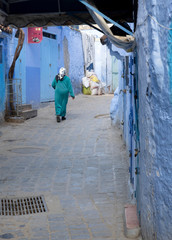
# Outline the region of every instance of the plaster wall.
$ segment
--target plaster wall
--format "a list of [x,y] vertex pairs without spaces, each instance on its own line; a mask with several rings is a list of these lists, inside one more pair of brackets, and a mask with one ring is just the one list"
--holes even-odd
[[[14,28],[12,34],[2,33],[0,35],[0,41],[2,53],[0,67],[0,87],[1,85],[0,92],[0,121],[3,121],[4,119],[5,112],[6,96],[6,81],[8,77],[9,69],[11,65],[14,55],[15,50],[17,43],[16,44],[17,40],[15,38],[15,32]],[[14,73],[14,78],[19,77],[19,75]]]
[[[20,54],[15,66],[14,78],[18,78],[21,79],[22,89],[22,104],[32,104],[33,108],[38,108],[41,102],[54,100],[54,91],[51,86],[51,84],[60,67],[65,66],[67,70],[67,74],[71,79],[75,94],[81,93],[81,82],[84,75],[84,61],[81,32],[67,27],[49,27],[42,31],[57,35],[55,39],[44,37],[41,43],[37,44],[27,44],[27,28],[23,29],[25,33],[25,40]],[[3,120],[5,105],[5,79],[8,75],[9,69],[13,60],[13,59],[18,42],[18,38],[15,37],[16,30],[14,28],[12,35],[6,34],[1,41],[1,45],[3,46],[3,52],[2,56],[3,64],[0,64],[1,76],[0,81],[1,85],[0,98],[0,120]]]
[[[15,73],[15,78],[22,78],[22,95],[23,103],[28,103],[32,104],[34,108],[38,108],[41,101],[42,102],[54,100],[54,91],[51,86],[51,84],[55,76],[59,72],[60,67],[65,66],[67,70],[67,73],[71,79],[75,94],[81,93],[81,80],[84,75],[83,56],[82,45],[82,41],[80,32],[72,29],[68,27],[48,27],[47,29],[43,29],[43,31],[56,35],[56,39],[51,39],[44,36],[41,43],[37,44],[27,44],[27,28],[24,29],[25,35],[25,41],[19,58],[16,62]],[[9,43],[10,49],[8,56],[10,62],[12,58],[18,41],[19,40],[13,37]]]
[[81,93],[81,84],[82,78],[84,75],[84,61],[82,45],[82,40],[81,33],[77,30],[73,29],[69,27],[49,27],[46,31],[52,33],[56,35],[56,46],[53,47],[54,55],[50,60],[53,65],[55,64],[54,70],[56,68],[56,72],[53,71],[54,75],[52,75],[52,79],[53,81],[54,77],[58,72],[61,67],[65,67],[67,71],[67,74],[71,80],[72,84],[75,94]]
[[81,93],[81,87],[82,79],[84,76],[84,59],[82,43],[82,37],[80,31],[73,29],[69,27],[62,27],[61,34],[61,38],[59,42],[62,47],[62,54],[64,63],[64,65],[61,65],[63,62],[60,62],[60,64],[58,64],[58,67],[64,66],[67,70],[67,74],[71,80],[71,81],[74,91],[75,94]]
[[95,39],[95,54],[94,67],[94,71],[100,80],[106,84],[106,91],[108,92],[107,86],[110,86],[111,91],[112,89],[112,58],[113,54],[111,54],[111,45],[110,48],[106,45],[102,45],[100,41],[100,39],[103,35],[102,33],[96,30],[92,29],[88,30],[83,30],[81,31],[89,35],[93,35]]
[[0,87],[1,85],[0,90],[0,122],[3,121],[4,116],[5,104],[5,66],[4,59],[5,61],[4,48],[5,47],[4,44],[5,42],[3,38],[2,39],[0,34]]
[[172,5],[171,0],[151,0],[147,1],[139,0],[138,19],[137,23],[136,36],[138,56],[138,71],[139,93],[139,120],[140,142],[140,175],[139,180],[140,184],[139,199],[140,216],[143,238],[147,240],[157,239],[158,240],[168,240],[172,239],[172,210],[171,206],[172,200],[172,179],[171,175],[172,169],[172,136],[171,138],[172,130],[172,83],[172,36],[170,28],[172,27]]
[[[130,138],[129,134],[130,130],[129,121],[129,117],[132,103],[131,100],[131,94],[129,91],[131,83],[125,79],[128,78],[126,77],[130,78],[130,71],[129,66],[130,62],[130,58],[132,55],[132,53],[126,53],[123,49],[119,49],[113,45],[109,46],[110,52],[111,55],[116,57],[115,58],[118,63],[118,96],[119,100],[118,101],[118,111],[114,117],[115,121],[112,120],[113,125],[117,123],[118,127],[119,125],[122,130],[123,136],[123,138],[127,148],[127,152],[129,151],[130,145]],[[126,61],[126,56],[128,59],[128,65],[127,67],[125,63]],[[113,104],[112,102],[111,107],[113,110]]]
[[0,65],[0,121],[4,121],[5,112],[6,96],[6,78],[7,80],[10,64],[11,64],[14,53],[13,51],[14,41],[13,37],[14,33],[10,34],[9,34],[2,32],[0,35],[0,43],[2,47],[2,62]]

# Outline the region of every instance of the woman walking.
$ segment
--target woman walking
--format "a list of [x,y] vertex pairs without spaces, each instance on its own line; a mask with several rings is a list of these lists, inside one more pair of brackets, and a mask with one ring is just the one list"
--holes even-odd
[[59,73],[54,79],[52,83],[52,86],[55,90],[55,104],[56,118],[57,122],[60,122],[62,120],[66,120],[66,107],[68,102],[69,92],[73,100],[75,97],[73,90],[70,79],[67,75],[66,77],[66,69],[62,67],[61,67],[59,71]]

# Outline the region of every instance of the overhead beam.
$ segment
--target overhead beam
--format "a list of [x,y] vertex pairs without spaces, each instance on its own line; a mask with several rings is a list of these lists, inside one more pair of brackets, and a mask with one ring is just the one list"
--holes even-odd
[[7,1],[11,4],[12,3],[24,2],[29,1],[31,0],[9,0]]
[[122,26],[108,17],[97,9],[85,1],[83,0],[77,0],[79,1],[87,7],[98,14],[111,23],[125,32],[130,35],[133,36],[133,33]]
[[4,15],[8,15],[9,5],[9,3],[5,0],[0,0],[0,12]]
[[104,34],[103,31],[92,24],[80,17],[70,13],[70,14],[68,12],[68,15],[70,15],[80,21],[85,24],[90,26],[91,27]]

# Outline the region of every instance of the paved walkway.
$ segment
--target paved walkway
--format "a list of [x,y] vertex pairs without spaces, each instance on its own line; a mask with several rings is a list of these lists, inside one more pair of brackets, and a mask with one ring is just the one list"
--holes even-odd
[[109,95],[106,96],[77,96],[75,100],[69,99],[67,120],[57,124],[55,118],[54,103],[44,104],[38,113],[38,117],[28,120],[21,124],[4,123],[0,128],[0,198],[19,199],[26,197],[43,196],[47,207],[47,212],[18,216],[0,216],[0,239],[35,240],[102,240],[106,239],[111,240],[125,240],[123,233],[123,210],[124,204],[128,202],[127,181],[128,169],[128,165],[124,147],[119,132],[112,127],[109,115],[110,102],[113,96]]

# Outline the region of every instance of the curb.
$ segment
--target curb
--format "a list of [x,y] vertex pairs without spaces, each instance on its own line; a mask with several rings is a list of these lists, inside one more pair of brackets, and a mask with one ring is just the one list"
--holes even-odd
[[137,216],[137,212],[136,205],[132,205],[129,204],[125,205],[124,210],[124,233],[127,238],[129,238],[134,239],[139,237],[140,235],[141,230],[139,224],[139,222]]

